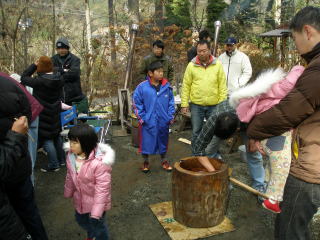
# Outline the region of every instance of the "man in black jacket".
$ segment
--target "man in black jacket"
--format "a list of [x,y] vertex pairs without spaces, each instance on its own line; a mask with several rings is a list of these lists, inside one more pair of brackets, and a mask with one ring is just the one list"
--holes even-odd
[[70,105],[74,102],[79,102],[85,99],[85,97],[82,92],[80,81],[80,59],[76,56],[70,52],[70,47],[69,43],[67,39],[63,37],[59,38],[56,43],[56,48],[57,54],[52,57],[52,61],[54,66],[54,72],[60,72],[62,75],[65,83],[64,87],[63,96],[63,100],[66,104]]
[[28,139],[26,135],[28,128],[28,122],[31,118],[31,109],[27,98],[23,91],[14,83],[5,77],[0,76],[0,155],[0,233],[1,239],[20,240],[27,238],[27,232],[30,234],[33,240],[44,240],[48,239],[34,199],[33,188],[30,177],[31,173],[31,162],[28,150]]

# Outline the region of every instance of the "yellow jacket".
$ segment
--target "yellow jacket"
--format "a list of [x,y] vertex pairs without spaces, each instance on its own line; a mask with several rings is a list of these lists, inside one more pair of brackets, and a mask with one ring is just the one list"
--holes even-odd
[[181,107],[189,107],[189,100],[193,103],[199,105],[206,106],[210,106],[215,105],[227,99],[227,90],[226,79],[223,67],[220,61],[215,58],[211,56],[210,59],[211,61],[207,67],[202,66],[196,56],[188,65],[185,72],[183,81],[181,97]]

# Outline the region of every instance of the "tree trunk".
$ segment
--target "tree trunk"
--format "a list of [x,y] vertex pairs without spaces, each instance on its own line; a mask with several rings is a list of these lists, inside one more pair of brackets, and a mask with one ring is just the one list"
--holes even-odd
[[163,13],[164,15],[163,8],[163,0],[155,0],[155,20],[156,24],[158,27],[161,33],[163,32],[164,28]]
[[116,66],[116,42],[115,38],[114,23],[114,13],[113,4],[113,0],[108,0],[108,4],[109,22],[110,35],[111,49],[111,61],[113,66]]
[[87,63],[87,71],[86,76],[87,74],[87,80],[89,83],[90,88],[89,101],[90,103],[93,96],[94,88],[95,86],[94,81],[91,77],[91,75],[93,64],[93,50],[91,40],[92,37],[91,32],[91,24],[90,11],[89,0],[85,0],[85,4],[86,10],[85,9],[86,21],[86,33],[87,47],[88,51],[86,55]]
[[193,0],[192,9],[193,24],[199,34],[200,30],[201,32],[202,27],[205,17],[204,18],[205,14],[203,13],[205,13],[205,9],[203,8],[201,13],[201,17],[199,19],[197,11],[198,7],[198,0]]
[[10,68],[14,71],[12,72],[16,72],[16,39],[12,39],[12,55]]
[[16,22],[15,27],[13,34],[10,34],[10,36],[12,40],[12,56],[11,69],[15,72],[17,70],[16,67],[16,56],[17,40],[19,25],[19,23],[26,10],[26,7],[24,7],[20,13]]
[[55,0],[52,0],[52,8],[53,20],[52,18],[53,22],[52,35],[52,57],[55,53],[55,49],[56,49],[55,43],[56,45],[55,41],[56,43],[56,18],[55,14],[56,16],[55,11]]
[[138,24],[140,20],[139,7],[139,0],[128,0],[128,4],[129,14],[131,20],[130,24],[134,23]]
[[26,0],[26,1],[25,5],[26,3],[25,9],[26,9],[24,13],[24,22],[25,26],[24,29],[24,34],[23,32],[24,36],[24,68],[26,69],[28,66],[28,41],[27,34],[28,28],[27,24],[28,12],[28,8],[29,0]]
[[294,16],[294,1],[288,0],[281,0],[281,24],[284,25],[288,24],[292,16]]
[[86,21],[86,33],[87,41],[88,53],[90,54],[90,58],[92,57],[93,53],[91,41],[91,22],[90,13],[89,0],[85,0],[86,10],[85,9]]
[[280,25],[281,21],[281,0],[275,0],[274,2],[275,6],[274,4],[275,8],[275,13],[274,15],[276,28],[277,27]]

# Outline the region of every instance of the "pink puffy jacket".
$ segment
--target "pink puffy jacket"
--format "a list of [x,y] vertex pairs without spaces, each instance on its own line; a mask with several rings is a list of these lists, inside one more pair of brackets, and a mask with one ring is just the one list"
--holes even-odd
[[258,78],[254,82],[243,87],[233,92],[230,97],[229,102],[231,106],[235,108],[240,121],[245,122],[250,122],[253,117],[269,109],[273,106],[279,103],[281,99],[285,97],[293,88],[295,86],[296,82],[304,70],[304,66],[294,66],[291,71],[287,75],[281,68],[273,69],[267,71],[258,76]]
[[68,151],[67,160],[67,172],[64,190],[64,196],[67,198],[73,198],[74,205],[77,212],[81,214],[89,213],[93,216],[100,218],[105,210],[109,210],[111,207],[111,173],[112,169],[111,166],[114,162],[115,154],[111,147],[105,144],[99,144],[97,148],[93,151],[91,153],[88,159],[83,164],[79,173],[76,173],[75,167],[76,155]]

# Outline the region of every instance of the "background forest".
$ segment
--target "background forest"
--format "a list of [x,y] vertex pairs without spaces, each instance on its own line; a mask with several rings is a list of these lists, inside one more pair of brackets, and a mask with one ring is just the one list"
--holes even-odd
[[[86,93],[92,98],[99,96],[107,97],[116,95],[117,89],[123,87],[130,40],[130,27],[132,23],[139,23],[139,29],[135,49],[132,78],[129,86],[132,90],[137,84],[137,70],[141,59],[150,52],[152,42],[157,39],[162,39],[166,45],[165,52],[173,58],[175,69],[175,81],[177,85],[181,82],[186,64],[186,53],[196,39],[199,31],[206,28],[214,34],[214,21],[220,20],[222,24],[219,41],[221,46],[226,36],[234,36],[239,40],[241,49],[249,55],[255,72],[267,67],[279,64],[279,51],[273,51],[274,38],[261,38],[259,34],[278,28],[287,28],[288,20],[300,9],[308,5],[320,6],[320,0],[116,0],[0,0],[0,71],[11,73],[15,72],[20,73],[41,55],[55,55],[55,42],[59,37],[64,36],[68,38],[72,46],[71,51],[82,59],[82,83]],[[289,52],[294,48],[289,40],[286,66],[297,61]]]

